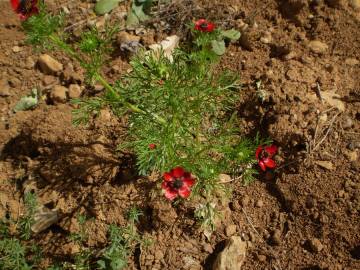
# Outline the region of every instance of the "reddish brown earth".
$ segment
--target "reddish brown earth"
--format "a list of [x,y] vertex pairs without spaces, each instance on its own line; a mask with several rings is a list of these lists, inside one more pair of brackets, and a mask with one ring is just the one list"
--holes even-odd
[[[135,204],[145,212],[138,229],[155,240],[155,246],[137,253],[131,258],[129,269],[211,269],[212,262],[230,234],[228,225],[236,225],[236,233],[248,242],[247,257],[241,269],[309,269],[349,270],[360,269],[360,106],[360,12],[359,1],[351,0],[304,0],[190,1],[175,1],[164,13],[171,16],[164,17],[171,27],[168,32],[149,30],[143,38],[144,44],[172,32],[180,35],[184,23],[189,20],[205,16],[223,27],[236,27],[244,30],[240,42],[230,45],[219,67],[239,73],[243,86],[243,102],[239,106],[239,116],[244,124],[244,132],[250,136],[260,131],[262,136],[271,138],[281,147],[278,160],[281,164],[274,175],[260,175],[257,181],[245,187],[239,182],[232,182],[233,196],[229,204],[224,206],[222,223],[208,242],[195,223],[191,205],[172,206],[161,197],[154,197],[152,191],[158,184],[148,179],[136,177],[132,156],[118,155],[114,150],[121,140],[127,123],[116,119],[108,110],[86,127],[74,127],[71,123],[72,106],[68,103],[53,105],[43,100],[35,110],[13,113],[12,109],[21,96],[28,94],[31,88],[38,87],[45,95],[54,84],[68,86],[75,82],[85,87],[81,76],[71,76],[65,72],[51,77],[44,75],[35,65],[40,54],[24,44],[24,36],[18,20],[5,1],[0,1],[0,65],[1,79],[9,83],[9,96],[0,98],[0,218],[8,214],[15,219],[24,211],[22,201],[24,190],[35,190],[41,203],[60,210],[61,218],[57,224],[33,238],[44,250],[44,266],[59,259],[67,261],[78,248],[67,237],[78,229],[76,215],[81,212],[94,219],[88,220],[89,239],[87,245],[99,250],[106,244],[106,229],[108,224],[126,225],[125,211]],[[91,17],[91,5],[83,2],[79,6],[72,1],[67,4],[75,22]],[[109,78],[116,78],[129,68],[126,59],[116,58],[106,71]],[[317,53],[310,49],[313,39],[326,44],[325,52]],[[59,53],[50,53],[67,68],[70,60]],[[260,79],[266,98],[262,102],[255,85]],[[338,94],[332,104],[328,103],[329,92]],[[94,95],[94,89],[86,88],[82,95]],[[116,15],[126,8],[122,7],[112,12]],[[344,111],[338,111],[339,104],[346,106]]]

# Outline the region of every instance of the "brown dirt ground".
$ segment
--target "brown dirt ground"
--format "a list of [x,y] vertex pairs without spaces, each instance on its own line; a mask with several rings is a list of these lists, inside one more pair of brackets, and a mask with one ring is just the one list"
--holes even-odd
[[[221,225],[208,241],[195,224],[191,206],[180,205],[174,208],[160,197],[150,192],[157,184],[144,178],[135,177],[132,156],[120,155],[114,151],[124,133],[126,122],[115,119],[107,109],[87,127],[77,128],[71,125],[71,104],[49,105],[44,101],[34,110],[14,114],[11,110],[22,95],[28,94],[31,88],[38,87],[45,93],[49,90],[45,77],[34,65],[39,55],[24,43],[24,35],[16,18],[5,1],[0,1],[0,66],[1,78],[9,82],[11,95],[0,99],[0,218],[7,213],[15,219],[23,212],[22,199],[24,190],[34,190],[42,203],[61,211],[59,223],[34,237],[44,250],[44,266],[57,259],[66,260],[79,249],[66,237],[77,230],[76,213],[84,213],[93,218],[88,223],[89,238],[87,246],[101,249],[105,245],[107,224],[125,225],[125,211],[132,205],[138,205],[147,214],[142,218],[139,230],[153,239],[156,244],[151,249],[138,251],[131,259],[129,269],[209,269],[227,236],[225,232],[228,225],[236,225],[236,233],[249,243],[246,261],[241,269],[360,269],[360,148],[360,9],[353,6],[360,1],[330,0],[295,0],[177,1],[164,14],[170,15],[165,18],[171,29],[155,35],[154,29],[144,38],[157,39],[171,32],[179,33],[187,20],[205,16],[223,27],[243,27],[245,21],[249,26],[238,43],[230,44],[220,68],[232,70],[240,74],[243,85],[243,103],[239,105],[239,118],[243,121],[246,134],[250,135],[260,130],[262,135],[271,137],[281,148],[278,160],[282,163],[274,175],[260,175],[259,180],[245,187],[239,182],[232,183],[233,197],[228,205],[224,206],[224,217]],[[92,4],[71,2],[67,3],[75,22],[89,16]],[[322,97],[332,91],[340,96],[334,101],[345,103],[345,111],[339,112],[317,96],[317,83]],[[129,67],[125,59],[116,58],[106,71],[109,78],[117,77]],[[310,40],[318,40],[328,45],[325,53],[314,53],[309,47]],[[75,78],[60,74],[50,79],[67,87]],[[267,98],[263,101],[259,99],[255,82],[260,80]],[[63,54],[53,53],[54,57],[66,66],[69,61]],[[324,168],[317,161],[328,161],[332,167]],[[13,52],[13,46],[20,46],[20,52]],[[91,95],[93,90],[86,89],[85,95]],[[119,13],[126,8],[121,7],[113,13]],[[311,245],[317,238],[321,244]],[[59,7],[61,2],[55,1],[54,7]]]

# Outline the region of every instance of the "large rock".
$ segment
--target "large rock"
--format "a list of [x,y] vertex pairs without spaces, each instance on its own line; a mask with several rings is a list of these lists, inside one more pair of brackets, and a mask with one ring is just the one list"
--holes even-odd
[[59,62],[50,56],[46,54],[42,54],[39,58],[38,60],[38,64],[40,69],[43,73],[48,74],[50,75],[55,74],[63,70],[63,65]]
[[223,251],[219,253],[213,266],[213,270],[240,270],[243,263],[244,263],[246,254],[246,250],[247,246],[246,242],[242,241],[240,237],[238,236],[232,236],[227,242],[225,247]]

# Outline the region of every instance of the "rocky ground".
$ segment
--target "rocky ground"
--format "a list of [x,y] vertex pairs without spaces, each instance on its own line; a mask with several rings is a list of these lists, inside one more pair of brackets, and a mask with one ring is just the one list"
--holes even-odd
[[[297,0],[193,1],[174,1],[144,28],[119,34],[116,46],[122,46],[125,38],[147,46],[170,34],[177,34],[185,39],[184,23],[203,16],[226,28],[235,27],[243,33],[240,41],[230,45],[219,67],[239,73],[243,84],[242,99],[238,115],[244,126],[244,132],[250,136],[259,131],[263,137],[271,137],[281,149],[277,161],[281,164],[273,175],[259,175],[258,180],[247,186],[235,181],[230,183],[233,193],[231,201],[224,206],[222,222],[209,240],[197,226],[191,212],[192,206],[175,208],[161,198],[151,196],[150,190],[156,186],[154,182],[136,176],[132,157],[118,154],[114,150],[125,134],[126,121],[117,119],[106,109],[88,127],[74,127],[71,122],[71,98],[98,95],[103,89],[99,86],[90,87],[85,84],[82,69],[61,53],[51,52],[46,55],[33,50],[24,43],[24,35],[18,19],[12,12],[7,1],[0,1],[0,73],[0,217],[9,216],[16,220],[23,212],[23,195],[25,191],[34,191],[43,205],[58,211],[58,222],[32,238],[44,249],[43,269],[55,260],[69,260],[80,248],[67,237],[79,229],[76,216],[79,212],[93,218],[86,223],[89,232],[88,247],[100,250],[106,243],[107,224],[126,225],[125,212],[130,206],[136,205],[146,213],[140,220],[139,231],[156,242],[155,247],[138,251],[131,257],[129,269],[213,269],[222,269],[220,265],[230,259],[245,269],[312,269],[347,270],[360,269],[360,156],[360,0]],[[75,37],[88,23],[103,27],[106,16],[96,17],[92,11],[93,4],[88,1],[55,1],[50,4],[53,11],[62,9],[71,16],[70,27]],[[39,105],[31,110],[14,112],[13,108],[22,96],[29,94],[34,87],[41,90],[42,96]],[[126,55],[114,58],[103,71],[111,82],[129,69]],[[108,18],[124,18],[128,5],[123,4],[111,12]],[[226,245],[228,254],[223,258],[221,254]]]

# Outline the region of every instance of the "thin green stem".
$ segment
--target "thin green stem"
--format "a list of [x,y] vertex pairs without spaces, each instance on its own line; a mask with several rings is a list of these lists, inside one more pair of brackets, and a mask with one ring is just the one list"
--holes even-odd
[[[114,89],[100,74],[97,74],[96,78],[107,90],[113,94],[128,108],[132,111],[136,113],[140,113],[142,114],[149,115],[154,119],[160,124],[166,124],[166,120],[160,116],[154,113],[148,112],[139,108],[139,107],[124,100]],[[57,46],[63,50],[71,57],[78,61],[84,67],[86,63],[69,45],[59,38],[60,37],[54,34],[53,34],[49,36],[50,40]]]

